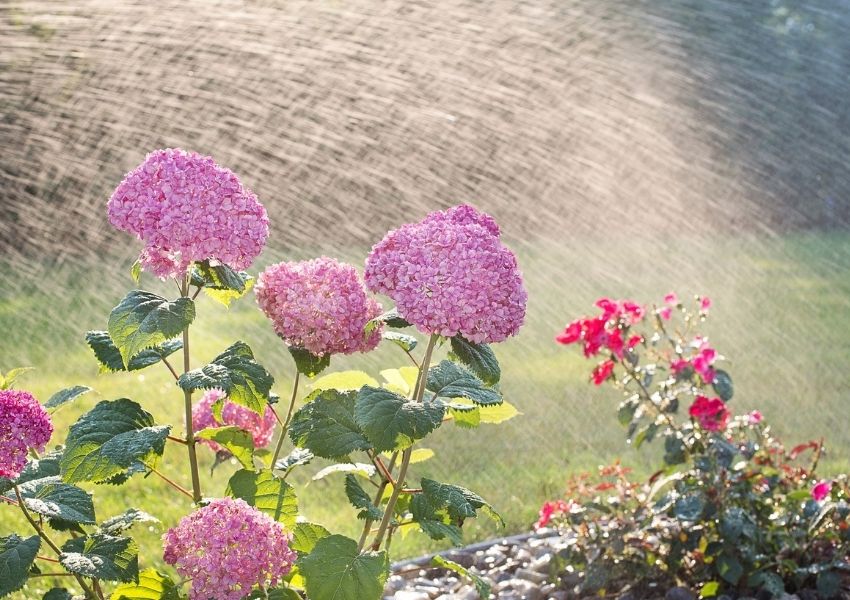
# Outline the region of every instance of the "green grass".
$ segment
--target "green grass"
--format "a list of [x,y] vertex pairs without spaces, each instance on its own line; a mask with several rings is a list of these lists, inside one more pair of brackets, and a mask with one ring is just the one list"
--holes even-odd
[[[528,323],[518,337],[495,348],[502,363],[504,395],[523,413],[511,421],[470,432],[445,425],[426,443],[438,456],[413,468],[413,478],[424,476],[469,487],[491,501],[507,520],[507,529],[499,530],[484,520],[468,523],[464,533],[469,541],[528,530],[542,501],[558,495],[568,474],[618,457],[645,473],[655,461],[654,449],[637,453],[628,448],[614,416],[618,399],[613,391],[587,385],[590,365],[572,350],[554,344],[553,336],[569,319],[590,312],[592,302],[601,295],[651,301],[674,289],[681,295],[705,292],[716,303],[706,330],[715,346],[730,359],[727,366],[736,383],[735,413],[760,408],[780,436],[794,442],[827,436],[829,453],[824,468],[833,471],[847,469],[850,431],[845,425],[847,395],[850,383],[850,234],[798,234],[775,238],[667,238],[602,242],[592,239],[514,241],[526,276],[530,296]],[[125,264],[104,257],[102,264],[121,265],[121,274],[103,278],[95,268],[50,267],[21,282],[12,265],[0,266],[0,276],[11,282],[0,299],[0,370],[28,364],[37,368],[19,383],[43,400],[62,387],[84,383],[97,390],[56,414],[54,443],[61,443],[70,424],[99,400],[128,397],[138,401],[160,421],[182,429],[182,398],[165,368],[155,367],[131,374],[100,375],[81,334],[87,329],[104,328],[108,312],[130,284]],[[201,365],[237,338],[245,340],[276,378],[276,391],[286,398],[293,376],[291,360],[249,297],[227,310],[202,296],[192,331],[193,366]],[[188,501],[154,478],[137,477],[124,487],[91,486],[100,519],[117,514],[129,504],[146,509],[170,526],[191,509]],[[339,477],[310,483],[310,476],[324,464],[320,460],[293,476],[304,516],[335,531],[356,536],[360,527],[345,501]],[[334,358],[331,370],[364,369],[377,376],[379,369],[405,364],[405,356],[389,343],[368,356]],[[142,566],[161,566],[160,527],[135,530],[142,551]],[[208,496],[222,493],[232,467],[224,464],[210,475],[211,453],[201,449],[203,487]],[[189,481],[183,447],[168,445],[162,471],[187,486]],[[414,534],[393,541],[394,559],[442,547]],[[1,508],[0,535],[27,529],[9,506]],[[173,290],[145,278],[143,286],[174,295]]]

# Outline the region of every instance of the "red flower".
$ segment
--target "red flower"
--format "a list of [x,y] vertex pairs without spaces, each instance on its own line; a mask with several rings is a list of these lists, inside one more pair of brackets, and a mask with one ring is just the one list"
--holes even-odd
[[707,431],[712,431],[717,432],[725,429],[730,413],[726,407],[725,403],[719,398],[710,398],[701,395],[696,397],[694,402],[689,409],[689,414],[692,418],[696,419],[700,426]]
[[613,360],[608,360],[599,364],[592,372],[592,379],[595,385],[601,385],[605,380],[609,378],[613,371],[615,364]]
[[580,340],[582,335],[582,320],[575,320],[566,327],[563,333],[559,334],[556,338],[556,341],[562,344],[566,345],[574,343]]
[[539,518],[533,528],[538,529],[544,527],[551,521],[552,517],[557,515],[571,512],[573,508],[579,506],[571,501],[558,500],[553,502],[545,502],[539,512]]
[[709,384],[713,382],[715,378],[715,370],[710,366],[716,361],[716,351],[707,345],[703,345],[698,354],[693,358],[692,363],[695,371],[700,374],[705,383]]

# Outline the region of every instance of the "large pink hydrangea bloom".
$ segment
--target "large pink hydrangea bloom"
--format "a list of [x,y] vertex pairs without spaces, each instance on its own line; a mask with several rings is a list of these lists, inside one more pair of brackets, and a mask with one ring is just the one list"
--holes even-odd
[[240,600],[248,595],[254,585],[273,586],[289,572],[298,555],[289,548],[289,537],[278,522],[239,499],[225,498],[215,500],[185,517],[163,536],[165,562],[175,566],[181,577],[192,580],[191,600]]
[[[263,417],[245,407],[226,400],[226,395],[222,390],[212,389],[205,392],[199,401],[194,405],[192,410],[193,426],[196,430],[226,426],[235,426],[247,431],[252,435],[255,448],[262,448],[267,446],[271,441],[276,423],[276,419],[271,407],[267,406]],[[225,399],[221,413],[222,422],[217,422],[213,414],[213,406],[217,401]],[[198,443],[204,443],[216,451],[226,450],[214,441],[202,439]]]
[[366,323],[381,313],[381,306],[368,296],[354,267],[326,257],[306,261],[278,263],[269,267],[259,275],[255,288],[258,304],[273,324],[275,331],[288,345],[305,349],[315,355],[348,354],[373,350],[380,340],[380,331],[376,330],[366,337],[364,330]]
[[372,250],[366,262],[365,279],[368,288],[393,298],[400,314],[422,331],[447,336],[461,335],[477,344],[499,342],[517,333],[525,318],[527,296],[515,255],[500,242],[498,226],[492,218],[468,205],[462,205],[447,210],[434,212],[418,223],[408,224],[390,232]]
[[42,452],[53,432],[53,426],[49,416],[45,410],[31,394],[25,391],[13,390],[0,390],[0,477],[16,479],[26,465],[28,448],[32,448]]
[[268,218],[265,210],[251,191],[243,186],[235,174],[216,164],[212,158],[179,149],[167,149],[151,152],[142,164],[126,175],[108,202],[109,221],[117,228],[134,234],[146,244],[140,258],[141,266],[161,277],[182,276],[191,262],[210,259],[237,269],[246,269],[263,248],[268,235]]

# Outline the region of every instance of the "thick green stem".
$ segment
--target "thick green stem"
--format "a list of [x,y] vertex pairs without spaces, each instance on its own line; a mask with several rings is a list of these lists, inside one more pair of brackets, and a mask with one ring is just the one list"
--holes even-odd
[[298,388],[300,376],[300,373],[297,369],[296,372],[290,402],[286,419],[282,424],[280,434],[273,456],[271,464],[271,468],[274,469],[281,452],[283,444],[286,438],[287,432],[292,419],[294,407],[296,402]]
[[[18,486],[14,485],[14,490],[18,501],[18,505],[26,519],[45,543],[59,556],[62,554],[61,549],[52,540],[43,529],[35,520],[31,515],[25,505],[24,500],[20,493]],[[96,596],[89,585],[85,581],[82,576],[76,574],[72,574],[85,593],[86,598],[99,598],[103,600],[103,595]]]
[[[186,429],[186,436],[185,440],[188,451],[192,484],[192,496],[193,500],[196,504],[200,502],[202,498],[196,449],[196,443],[194,435],[192,412],[192,393],[189,389],[184,389],[184,402]],[[189,335],[189,326],[183,329],[183,362],[184,374],[190,370]],[[189,293],[189,278],[184,281],[181,291],[183,297],[188,297]]]
[[[379,486],[373,502],[374,506],[378,507],[388,484],[390,483],[390,479],[386,475],[382,474],[382,481]],[[367,518],[358,544],[358,553],[362,550],[372,526],[374,521]],[[390,461],[387,468],[387,473],[390,477],[398,457],[398,452],[394,452],[391,457]]]
[[[396,480],[396,484],[386,506],[385,512],[372,546],[373,551],[379,549],[392,519],[395,506],[401,493],[411,458],[413,448],[411,446],[402,452],[402,460]],[[427,374],[436,342],[439,336],[436,334],[432,334],[425,352],[419,371],[413,397],[413,402],[421,403],[427,383]]]

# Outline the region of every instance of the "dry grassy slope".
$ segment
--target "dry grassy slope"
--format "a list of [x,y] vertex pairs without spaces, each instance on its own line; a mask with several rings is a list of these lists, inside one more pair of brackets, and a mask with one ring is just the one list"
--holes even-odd
[[[730,180],[738,167],[715,161],[710,123],[700,121],[687,99],[699,92],[678,38],[684,35],[668,18],[657,18],[638,4],[625,2],[411,1],[202,2],[24,1],[11,2],[0,10],[0,218],[3,251],[22,258],[35,251],[89,253],[116,239],[108,229],[102,205],[121,177],[155,147],[180,146],[211,154],[241,175],[271,211],[276,248],[295,248],[313,236],[335,236],[334,246],[371,242],[382,230],[434,207],[467,200],[495,212],[511,234],[556,233],[565,228],[591,234],[602,228],[591,216],[612,208],[635,220],[641,208],[651,207],[649,220],[672,214],[676,223],[747,221],[754,191]],[[21,261],[24,270],[40,267]]]

